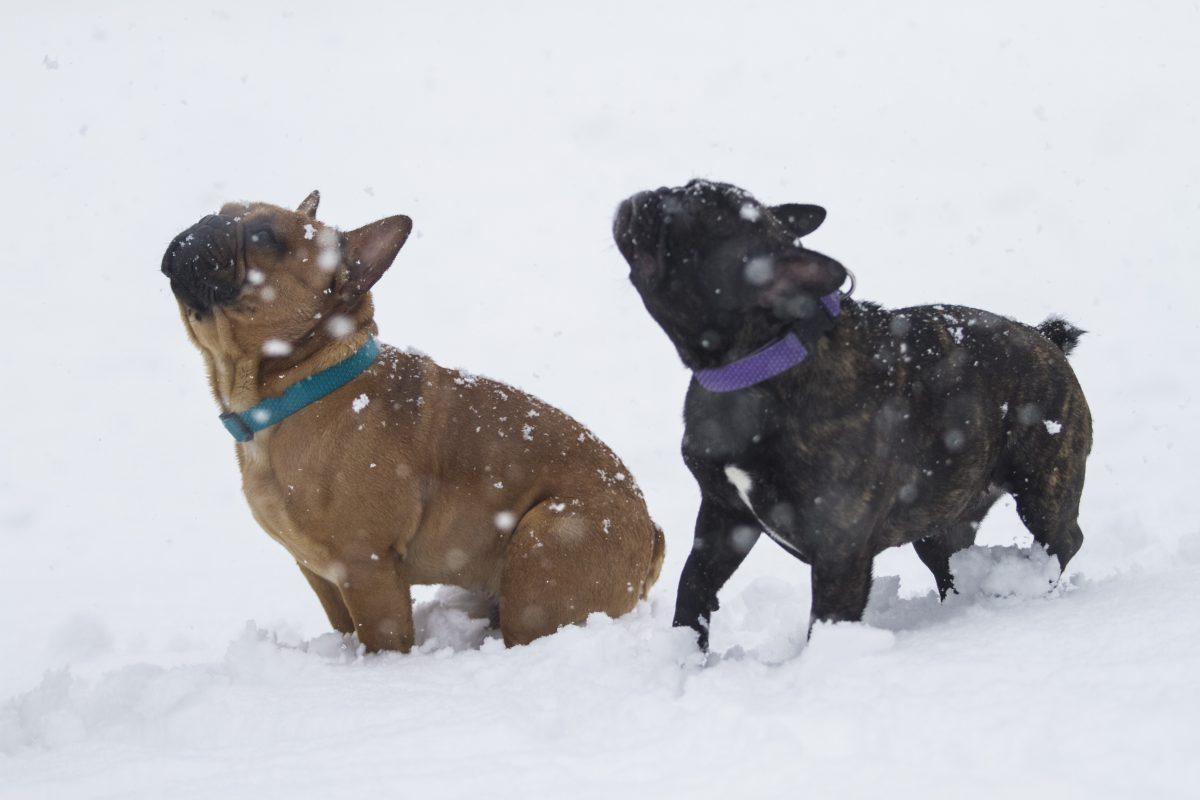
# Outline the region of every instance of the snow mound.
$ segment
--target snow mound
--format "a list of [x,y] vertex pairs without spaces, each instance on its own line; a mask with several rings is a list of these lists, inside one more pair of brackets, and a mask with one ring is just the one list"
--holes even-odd
[[414,618],[417,646],[422,652],[435,652],[446,649],[453,652],[479,649],[488,638],[497,639],[500,635],[498,631],[489,630],[489,616],[491,610],[487,602],[475,594],[455,587],[444,586],[437,589],[433,601],[419,604],[414,608]]
[[1015,546],[972,547],[953,555],[950,562],[958,594],[963,597],[1028,598],[1044,597],[1059,584],[1060,570],[1057,560],[1037,544],[1030,548],[1022,548]]

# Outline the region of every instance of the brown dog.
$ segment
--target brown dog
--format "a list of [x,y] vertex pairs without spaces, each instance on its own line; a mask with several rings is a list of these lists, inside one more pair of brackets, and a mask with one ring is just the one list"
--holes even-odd
[[[236,445],[245,493],[257,522],[295,558],[336,630],[356,633],[367,650],[410,650],[414,637],[410,590],[412,584],[451,584],[479,592],[498,603],[499,624],[506,646],[527,643],[599,610],[614,617],[629,611],[654,583],[661,568],[665,544],[631,475],[614,453],[568,415],[504,384],[440,367],[428,358],[384,346],[366,369],[335,390]],[[225,412],[244,412],[354,355],[377,334],[370,289],[391,264],[412,229],[408,217],[393,216],[344,234],[315,220],[319,194],[314,191],[295,212],[265,204],[229,204],[174,239],[163,260],[189,336],[202,352],[215,398]]]

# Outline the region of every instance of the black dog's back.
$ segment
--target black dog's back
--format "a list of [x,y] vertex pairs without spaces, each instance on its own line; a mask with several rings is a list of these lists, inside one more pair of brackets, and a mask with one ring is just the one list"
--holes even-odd
[[[845,319],[829,337],[831,351],[844,348],[836,360],[856,362],[855,379],[835,393],[877,408],[862,458],[878,458],[882,451],[893,466],[876,477],[895,488],[896,501],[887,516],[882,546],[919,540],[929,533],[964,524],[977,524],[1001,491],[1013,492],[1027,526],[1045,517],[1047,503],[1059,502],[1072,520],[1077,499],[1068,502],[1063,490],[1082,485],[1084,462],[1091,446],[1091,418],[1083,393],[1065,355],[1077,343],[1082,331],[1057,318],[1036,328],[981,310],[945,304],[886,311],[870,303],[847,302]],[[1078,541],[1042,541],[1064,563],[1078,548]],[[843,447],[856,440],[843,435]]]

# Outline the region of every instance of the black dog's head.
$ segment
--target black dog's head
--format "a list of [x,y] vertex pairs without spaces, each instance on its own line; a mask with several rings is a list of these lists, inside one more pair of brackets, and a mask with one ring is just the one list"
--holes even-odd
[[728,184],[694,180],[682,187],[645,191],[628,198],[618,208],[614,224],[614,239],[631,268],[630,278],[649,312],[669,336],[685,364],[692,369],[711,368],[759,347],[790,326],[810,321],[819,325],[823,314],[818,298],[837,290],[846,279],[846,269],[833,259],[803,247],[800,239],[815,230],[825,218],[825,210],[818,206],[797,204],[765,206],[745,191]]

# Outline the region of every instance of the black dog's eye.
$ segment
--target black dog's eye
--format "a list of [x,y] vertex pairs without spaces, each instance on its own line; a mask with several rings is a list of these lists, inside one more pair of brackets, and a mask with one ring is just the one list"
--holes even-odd
[[277,241],[271,229],[269,228],[263,228],[253,231],[249,236],[249,241],[253,244],[262,246],[273,247],[277,245]]

